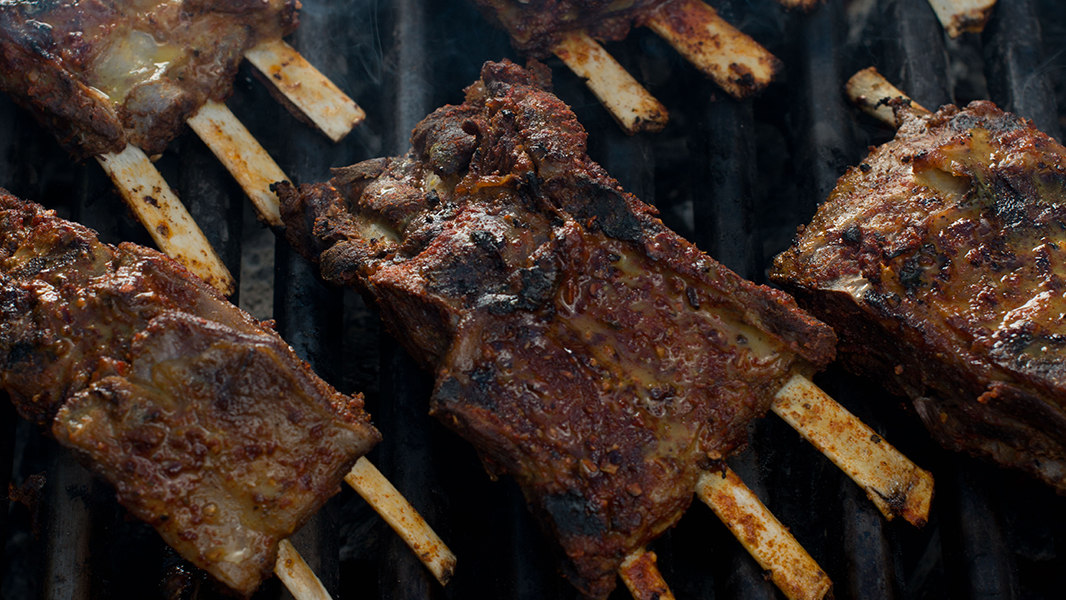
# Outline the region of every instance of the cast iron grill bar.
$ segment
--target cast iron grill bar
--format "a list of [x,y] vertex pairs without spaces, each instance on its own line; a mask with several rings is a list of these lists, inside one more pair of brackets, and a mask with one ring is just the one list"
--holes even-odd
[[[183,203],[231,274],[239,283],[241,260],[241,244],[243,228],[243,203],[248,201],[239,186],[222,165],[200,140],[190,134],[181,138],[181,159],[164,175],[179,193]],[[236,293],[231,299],[235,303],[239,302]]]
[[92,524],[102,511],[87,499],[87,491],[93,484],[92,476],[74,460],[72,456],[54,443],[49,445],[49,455],[53,457],[45,497],[44,532],[47,542],[45,546],[47,559],[43,575],[43,595],[50,600],[59,600],[65,598],[85,598],[91,596],[92,582],[90,578],[96,571],[90,552],[89,541]]
[[[999,542],[1002,538],[993,514],[987,512],[988,501],[983,489],[973,486],[959,486],[959,479],[942,477],[938,479],[938,502],[935,508],[940,517],[944,546],[949,549],[944,556],[948,593],[961,598],[1016,597],[1012,595],[1000,596],[1004,583],[1009,581],[1012,568],[1009,550]],[[943,34],[935,33],[939,26],[927,5],[909,0],[900,0],[889,4],[888,14],[895,16],[893,36],[881,46],[878,67],[919,103],[933,110],[954,100],[948,77],[948,66]],[[945,463],[965,470],[972,468],[968,462],[949,459]],[[975,543],[979,545],[965,547],[960,544]]]
[[[274,317],[278,325],[278,332],[322,378],[335,384],[340,380],[338,372],[343,329],[343,291],[323,283],[318,277],[315,267],[291,249],[283,236],[278,236],[275,247]],[[285,112],[274,106],[285,144],[277,148],[274,155],[292,181],[321,181],[329,177],[328,167],[337,156],[339,148],[320,133],[288,116]],[[292,537],[292,542],[331,594],[337,596],[340,577],[339,536],[329,510],[322,509]],[[293,43],[306,58],[325,73],[339,72],[337,47],[344,38],[342,24],[346,19],[329,18],[332,12],[322,7],[301,11],[301,26],[294,35]],[[292,597],[286,589],[283,597]]]
[[879,38],[883,41],[881,52],[883,68],[878,65],[883,74],[920,104],[931,109],[952,102],[953,96],[948,80],[949,69],[948,54],[945,46],[943,29],[927,0],[882,0],[882,23],[887,23],[888,36]]
[[[50,439],[39,446],[43,451],[43,459],[48,467],[40,515],[40,521],[44,539],[41,579],[41,594],[47,599],[80,598],[88,597],[101,585],[93,578],[105,564],[92,542],[94,531],[100,531],[100,524],[113,522],[115,500],[92,491],[99,485],[91,474],[77,462],[71,452]],[[95,177],[88,169],[78,169],[74,175],[70,198],[65,199],[75,215],[83,216],[98,209],[92,190]],[[102,220],[96,227],[103,237],[116,235],[121,228],[119,220]]]
[[[796,45],[797,59],[790,70],[792,86],[789,93],[799,114],[795,146],[800,156],[800,192],[790,213],[797,216],[796,222],[805,223],[810,219],[816,206],[829,195],[841,174],[856,161],[859,154],[852,133],[851,116],[841,91],[848,76],[840,56],[846,25],[841,1],[830,0],[825,7],[801,22],[790,43]],[[835,485],[839,493],[833,505],[838,508],[822,525],[826,531],[837,532],[843,546],[834,552],[821,567],[831,570],[836,594],[843,597],[888,600],[896,597],[891,544],[886,536],[884,519],[856,485],[847,478],[839,477]],[[863,404],[848,402],[849,398],[834,394],[846,407],[884,436],[881,425]],[[784,428],[775,423],[777,430],[784,434]]]
[[847,77],[840,55],[846,24],[841,0],[829,0],[824,7],[796,23],[796,27],[791,28],[787,47],[795,60],[786,61],[790,84],[788,92],[793,109],[788,116],[794,122],[795,138],[793,144],[798,155],[799,196],[802,201],[795,207],[797,222],[806,222],[813,216],[816,207],[834,189],[838,177],[858,158],[851,129],[851,114],[846,105],[842,90]]
[[993,486],[998,477],[988,477],[988,466],[961,459],[948,461],[956,466],[937,481],[941,491],[941,517],[944,546],[943,554],[950,598],[981,600],[1011,599],[1020,597],[1015,575],[1016,567],[1003,524],[996,510]]
[[[989,467],[958,459],[956,469],[951,470],[947,490],[955,510],[945,517],[945,568],[958,570],[957,584],[950,586],[958,598],[1021,598],[1016,574],[1017,568],[1009,535],[1003,522],[993,479],[987,477]],[[1038,70],[1040,60],[1039,33],[1033,4],[1026,0],[1015,2],[1007,1],[996,6],[996,20],[985,37],[984,51],[991,99],[1005,108],[1032,120],[1052,135],[1058,133],[1056,107],[1050,93],[1050,85]]]
[[1057,108],[1052,85],[1046,74],[1047,67],[1041,46],[1041,33],[1035,0],[998,0],[993,16],[983,37],[983,45],[990,98],[1003,109],[1032,120],[1038,129],[1057,139],[1061,139]]
[[[440,521],[433,517],[441,513],[437,498],[430,492],[436,483],[430,425],[427,415],[432,381],[390,337],[381,336],[381,401],[375,417],[384,435],[379,451],[382,471],[405,497],[415,505],[432,524]],[[388,156],[403,155],[409,148],[409,137],[414,125],[434,109],[431,86],[433,53],[426,40],[430,32],[429,3],[424,0],[400,0],[392,4],[390,40],[387,63],[393,65],[386,92],[391,99],[384,154]],[[433,597],[439,586],[401,540],[389,535],[384,545],[384,559],[379,566],[379,581],[384,599],[413,600]]]
[[[762,253],[752,215],[755,200],[756,156],[756,140],[752,101],[738,101],[721,92],[714,84],[695,73],[685,72],[686,76],[697,78],[685,110],[696,116],[694,126],[695,135],[688,137],[687,146],[697,181],[690,184],[694,232],[682,232],[714,258],[743,277],[757,281],[762,279]],[[682,527],[699,528],[703,531],[686,531],[689,537],[718,533],[713,539],[722,546],[721,557],[714,557],[701,582],[727,598],[758,600],[777,598],[776,588],[764,576],[759,566],[735,539],[724,533],[724,527],[712,520],[694,524],[690,518]],[[752,446],[729,460],[730,466],[763,502],[769,502],[770,494],[764,471],[760,469],[759,441],[767,435],[766,428],[758,424],[751,428]],[[741,23],[742,10],[737,2],[723,2],[717,7],[723,17],[735,23]],[[683,553],[693,551],[692,547],[675,543],[670,558],[677,561]],[[687,580],[701,577],[699,571],[688,570],[681,575]],[[689,510],[710,513],[697,499]]]

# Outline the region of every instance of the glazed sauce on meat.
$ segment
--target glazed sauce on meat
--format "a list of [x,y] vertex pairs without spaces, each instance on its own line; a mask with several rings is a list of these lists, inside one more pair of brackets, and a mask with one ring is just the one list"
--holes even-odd
[[1022,120],[986,102],[975,102],[962,111],[950,105],[930,117],[907,116],[895,139],[874,150],[859,169],[850,169],[790,250],[777,257],[772,275],[841,333],[841,356],[854,371],[877,376],[896,391],[910,395],[927,428],[948,448],[963,449],[1023,469],[1066,492],[1066,283],[1066,148]]

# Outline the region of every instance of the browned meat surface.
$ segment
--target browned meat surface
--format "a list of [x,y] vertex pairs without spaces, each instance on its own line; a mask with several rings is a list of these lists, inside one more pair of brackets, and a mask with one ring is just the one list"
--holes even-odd
[[586,134],[568,107],[547,91],[548,70],[534,61],[530,72],[506,62],[485,64],[481,80],[466,89],[466,103],[439,109],[415,127],[412,150],[403,157],[371,160],[339,170],[328,184],[278,185],[289,238],[333,282],[354,285],[377,303],[387,326],[436,379],[431,412],[476,445],[490,474],[510,474],[518,480],[532,508],[565,552],[564,572],[586,596],[600,598],[612,591],[619,561],[675,523],[690,503],[698,474],[746,443],[746,423],[764,413],[777,390],[794,370],[810,372],[833,359],[832,331],[804,313],[783,293],[744,281],[665,227],[651,208],[626,192],[585,154]]
[[634,0],[623,2],[610,0],[473,0],[481,11],[489,20],[509,33],[516,49],[534,58],[544,58],[551,55],[551,49],[559,40],[562,33],[583,28],[593,37],[602,41],[615,41],[623,39],[627,36],[632,25],[640,25],[642,19],[653,9],[671,0]]
[[989,102],[975,102],[962,111],[950,106],[927,118],[909,116],[894,140],[874,150],[859,167],[850,169],[790,250],[777,257],[772,277],[798,296],[798,300],[837,329],[842,357],[852,369],[878,378],[912,398],[918,414],[935,437],[948,448],[967,451],[1031,473],[1066,493],[1066,212],[1066,149],[1025,121],[1003,112]]
[[207,100],[221,100],[230,94],[234,77],[245,50],[265,39],[279,38],[296,28],[297,0],[225,0],[211,3],[200,0],[91,0],[76,2],[53,0],[42,2],[0,2],[0,87],[31,112],[54,133],[65,148],[81,158],[121,150],[130,142],[151,154],[162,152],[184,123]]
[[273,569],[277,543],[292,534],[335,492],[352,464],[380,439],[362,408],[362,398],[344,396],[317,377],[280,337],[231,304],[176,263],[154,251],[129,244],[114,247],[100,243],[93,232],[0,191],[0,382],[22,415],[46,427],[117,488],[120,503],[156,528],[170,546],[238,592],[248,596]]

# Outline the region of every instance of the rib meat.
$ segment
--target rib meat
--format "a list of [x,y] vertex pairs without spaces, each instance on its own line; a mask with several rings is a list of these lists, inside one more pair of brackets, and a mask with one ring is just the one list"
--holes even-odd
[[335,171],[331,182],[300,186],[277,184],[289,240],[332,282],[355,286],[376,303],[388,328],[422,365],[437,375],[430,410],[476,446],[489,473],[515,476],[532,508],[565,552],[564,572],[587,597],[609,594],[621,559],[675,523],[691,501],[697,476],[745,444],[747,422],[765,412],[777,391],[793,371],[810,372],[832,360],[835,341],[830,329],[799,310],[787,295],[743,280],[664,226],[653,209],[626,192],[585,154],[586,134],[568,107],[548,92],[548,70],[534,61],[528,71],[509,63],[487,63],[461,106],[444,106],[422,121],[412,133],[413,149],[402,157],[374,159]]
[[232,91],[232,81],[245,51],[263,40],[280,38],[296,28],[297,0],[227,0],[212,2],[201,0],[166,1],[92,0],[77,2],[0,2],[0,87],[52,131],[67,150],[80,158],[122,150],[130,142],[150,154],[161,153],[187,120],[208,100],[222,101]]
[[1066,205],[1066,148],[1033,127],[1031,123],[1003,112],[989,102],[975,102],[962,111],[951,105],[926,118],[909,113],[894,140],[874,150],[858,168],[850,168],[791,249],[776,258],[772,277],[838,331],[842,358],[854,371],[874,376],[911,399],[925,425],[945,447],[984,456],[1035,475],[1066,494]]
[[225,300],[218,292],[163,255],[128,243],[115,247],[100,243],[93,232],[0,190],[0,382],[21,414],[43,426],[116,487],[119,502],[155,528],[167,542],[189,560],[241,594],[250,595],[274,567],[277,543],[293,533],[337,491],[346,472],[380,439],[363,410],[363,398],[343,396],[316,376],[277,334]]
[[552,47],[558,43],[562,34],[575,30],[584,30],[594,38],[605,41],[616,41],[626,38],[632,25],[641,25],[640,20],[651,11],[671,0],[637,0],[622,3],[612,0],[473,0],[487,19],[508,32],[516,49],[529,56],[542,59],[552,55]]

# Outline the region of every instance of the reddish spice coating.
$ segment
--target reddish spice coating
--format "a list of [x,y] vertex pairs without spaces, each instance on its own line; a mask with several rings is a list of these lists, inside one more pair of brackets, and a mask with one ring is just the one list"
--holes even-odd
[[120,151],[130,142],[151,154],[161,153],[190,117],[208,100],[220,101],[228,96],[244,51],[266,39],[278,39],[296,29],[299,3],[295,0],[227,0],[222,2],[146,0],[131,2],[89,0],[77,2],[13,2],[0,4],[0,86],[55,134],[62,146],[79,158]]
[[1002,111],[989,102],[974,102],[962,111],[951,105],[928,117],[908,114],[894,140],[874,150],[858,168],[850,168],[791,249],[776,258],[772,277],[795,294],[802,303],[837,329],[842,357],[852,370],[879,378],[897,392],[911,397],[924,424],[945,447],[984,456],[1033,474],[1066,494],[1066,204],[1066,149],[1024,120]]
[[337,171],[330,183],[300,186],[278,184],[289,239],[334,282],[356,286],[376,303],[387,326],[425,367],[437,374],[431,412],[475,444],[491,474],[509,473],[518,480],[531,506],[565,551],[564,572],[585,595],[599,599],[612,591],[620,561],[675,523],[689,504],[701,468],[744,445],[747,422],[765,412],[774,394],[794,370],[811,371],[833,359],[832,331],[802,312],[785,294],[744,281],[665,227],[651,208],[626,192],[585,154],[586,134],[568,107],[546,90],[548,70],[536,62],[529,71],[505,62],[487,63],[461,106],[444,106],[421,122],[412,134],[413,149],[404,157],[368,161]]
[[250,595],[273,569],[278,542],[292,534],[337,491],[346,472],[380,437],[363,410],[363,398],[343,396],[316,376],[277,334],[222,298],[216,290],[158,252],[128,244],[113,247],[100,243],[93,232],[0,191],[0,383],[22,415],[50,429],[59,442],[74,449],[82,460],[116,487],[119,502],[151,525],[183,556],[241,594]]

